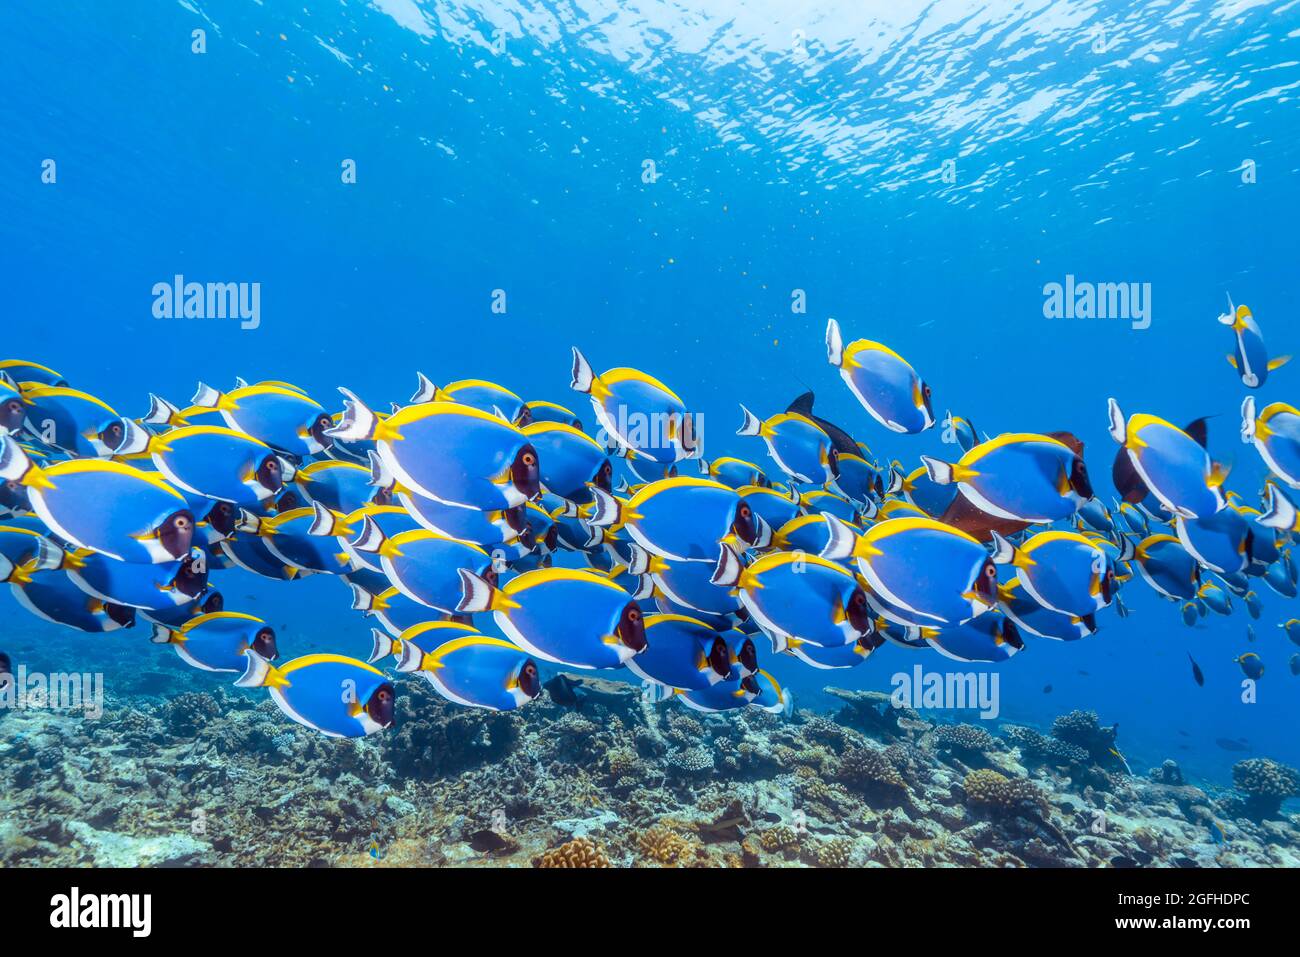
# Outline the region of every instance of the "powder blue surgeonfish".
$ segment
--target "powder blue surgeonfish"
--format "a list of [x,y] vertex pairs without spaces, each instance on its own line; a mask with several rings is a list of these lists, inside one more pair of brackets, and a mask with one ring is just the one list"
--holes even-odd
[[835,518],[828,518],[836,532],[823,555],[830,559],[855,558],[869,586],[868,601],[882,615],[903,625],[942,625],[963,623],[992,607],[997,601],[997,570],[987,551],[973,536],[931,518],[903,517],[881,521],[858,537]]
[[740,600],[727,589],[719,587],[712,581],[714,567],[706,563],[689,561],[670,562],[656,555],[649,555],[645,560],[644,566],[634,557],[639,569],[652,576],[656,588],[670,601],[676,605],[710,616],[725,616],[733,613],[741,607]]
[[700,478],[678,477],[647,484],[624,503],[605,491],[595,487],[596,506],[587,522],[595,528],[621,528],[643,549],[668,560],[716,562],[718,543],[736,538],[745,546],[765,547],[770,541],[771,530],[752,510],[736,491],[720,483]]
[[101,633],[134,626],[136,618],[136,609],[99,600],[88,596],[61,571],[41,570],[35,561],[16,566],[0,555],[0,581],[10,583],[12,596],[28,613],[49,622],[89,633]]
[[368,519],[374,524],[383,538],[390,539],[397,535],[420,527],[406,509],[395,505],[366,505],[345,516],[331,511],[316,503],[313,508],[313,519],[307,531],[310,535],[335,537],[343,553],[334,555],[335,562],[346,557],[352,571],[364,569],[385,574],[381,558],[376,552],[357,549],[350,540],[359,534]]
[[1194,598],[1200,585],[1200,567],[1197,561],[1176,537],[1165,534],[1155,534],[1147,537],[1137,544],[1134,553],[1134,561],[1142,578],[1156,591],[1165,597],[1181,601],[1188,601]]
[[1027,593],[1018,578],[1013,577],[999,586],[999,608],[1021,631],[1041,637],[1059,641],[1072,641],[1081,639],[1095,633],[1098,628],[1095,613],[1078,616],[1067,615],[1045,607]]
[[1245,387],[1253,389],[1263,387],[1269,374],[1287,363],[1292,356],[1286,355],[1270,359],[1261,331],[1250,309],[1244,305],[1234,307],[1229,296],[1229,311],[1217,317],[1220,324],[1231,327],[1235,336],[1235,351],[1227,356],[1227,360],[1237,371]]
[[855,667],[865,662],[875,650],[885,643],[885,637],[877,632],[869,635],[863,635],[850,644],[833,647],[824,647],[796,640],[789,645],[787,653],[812,667],[823,670],[850,668]]
[[712,479],[734,489],[740,489],[747,486],[765,486],[768,481],[762,468],[751,462],[732,457],[721,457],[710,461],[702,459],[699,462],[701,476]]
[[592,501],[592,494],[589,484],[608,492],[612,490],[613,468],[605,449],[593,439],[578,429],[552,422],[538,422],[527,426],[522,430],[536,450],[541,466],[540,482],[550,492],[564,499],[582,504]]
[[338,574],[349,567],[350,555],[339,550],[338,543],[326,533],[320,531],[322,506],[294,509],[271,516],[258,516],[244,509],[241,513],[239,532],[260,537],[269,553],[285,565],[300,574]]
[[703,690],[729,677],[732,671],[731,652],[723,636],[698,619],[680,615],[656,614],[645,618],[646,649],[625,663],[630,671],[647,681],[682,690]]
[[1175,530],[1180,541],[1190,554],[1202,564],[1214,571],[1223,574],[1235,574],[1244,570],[1248,564],[1254,530],[1245,516],[1234,508],[1229,507],[1204,518],[1188,519],[1178,516],[1175,520]]
[[508,581],[500,588],[476,573],[460,569],[464,595],[456,611],[464,613],[493,612],[497,626],[515,645],[544,660],[581,668],[617,668],[647,647],[643,613],[634,597],[607,577],[591,571],[556,568],[532,570]]
[[350,544],[358,553],[376,556],[386,576],[406,597],[445,613],[454,613],[463,598],[460,571],[467,571],[495,586],[496,576],[491,554],[475,544],[445,537],[421,528],[401,532],[391,537],[387,536],[373,516],[366,516],[356,538]]
[[300,390],[283,383],[264,382],[240,387],[226,393],[201,383],[192,401],[195,407],[217,410],[229,428],[247,434],[278,450],[297,457],[314,455],[328,449],[333,442],[328,430],[334,425],[331,416],[316,402]]
[[198,669],[217,672],[243,672],[247,666],[245,653],[250,649],[268,661],[274,661],[278,654],[275,630],[263,620],[249,614],[221,611],[192,618],[177,628],[155,625],[152,639],[154,643],[171,645],[182,660]]
[[1004,614],[995,611],[978,617],[963,624],[939,628],[923,627],[920,633],[930,646],[944,656],[958,661],[996,663],[1008,660],[1025,647],[1014,620]]
[[147,452],[159,472],[173,485],[183,492],[211,499],[229,502],[244,508],[255,508],[279,493],[294,475],[294,466],[280,457],[270,446],[244,433],[220,426],[203,425],[184,427],[153,437],[134,424],[122,446],[125,452]]
[[1008,433],[979,444],[967,452],[955,463],[947,463],[928,456],[922,456],[931,480],[942,485],[956,484],[964,497],[983,512],[1000,519],[1030,522],[1048,522],[1068,518],[1093,496],[1093,490],[1083,458],[1067,444],[1052,436],[1029,433]]
[[1018,570],[1021,583],[1027,593],[1045,607],[1066,615],[1078,617],[1094,613],[1110,604],[1118,588],[1115,564],[1108,553],[1093,540],[1076,532],[1049,530],[1034,535],[1018,547],[996,532],[993,533],[995,546],[993,560],[1000,564],[1010,564]]
[[[1222,486],[1227,473],[1223,467],[1211,460],[1203,444],[1187,432],[1158,417],[1143,413],[1135,414],[1126,420],[1114,398],[1108,401],[1110,434],[1120,446],[1140,483],[1169,511],[1185,518],[1202,518],[1213,514],[1227,505]],[[1128,501],[1141,501],[1141,490],[1129,487],[1118,489]]]
[[695,420],[676,393],[658,379],[632,368],[614,368],[598,376],[582,353],[574,347],[571,389],[589,395],[599,425],[616,444],[634,452],[637,458],[665,465],[698,455],[699,449]]
[[499,510],[519,505],[540,495],[540,469],[536,450],[522,431],[498,416],[459,403],[436,401],[407,406],[382,420],[347,389],[340,389],[347,399],[344,417],[329,434],[348,440],[374,439],[378,468],[372,482],[382,488],[397,482],[401,487],[448,505],[487,510]]
[[76,459],[59,462],[43,469],[34,465],[14,440],[0,436],[0,478],[27,486],[33,510],[55,535],[76,546],[89,549],[123,561],[156,563],[176,561],[189,553],[195,533],[195,519],[184,497],[155,473],[144,472],[123,463],[96,459]]
[[750,706],[774,714],[779,714],[788,717],[793,714],[794,702],[793,695],[779,684],[771,674],[761,669],[752,677],[759,689],[758,694],[749,702]]
[[742,405],[744,419],[737,435],[761,437],[766,444],[769,454],[781,469],[794,481],[822,485],[833,482],[838,477],[838,454],[828,434],[816,423],[802,414],[790,412],[779,413],[763,421]]
[[91,551],[65,552],[63,567],[73,582],[88,595],[103,601],[150,611],[189,604],[205,591],[208,581],[208,561],[205,551],[193,546],[188,556],[175,562],[161,564],[127,563]]
[[371,469],[359,463],[326,459],[312,462],[298,469],[293,475],[293,484],[305,497],[305,504],[318,503],[333,511],[348,514],[374,501],[379,490],[370,484],[373,473]]
[[931,478],[928,468],[922,466],[905,475],[897,468],[892,471],[888,491],[892,493],[901,493],[906,501],[930,517],[938,519],[942,517],[960,492],[960,486],[954,482],[940,483]]
[[841,376],[855,396],[876,421],[893,432],[914,434],[930,429],[935,423],[931,405],[931,389],[901,356],[880,343],[863,339],[844,344],[839,324],[832,318],[828,323],[826,334],[828,361],[840,370]]
[[748,504],[754,513],[773,529],[778,529],[799,515],[799,497],[790,489],[766,486],[745,486],[737,490],[744,502]]
[[[758,698],[763,689],[756,675],[749,675],[715,684],[707,689],[675,692],[671,691],[667,695],[690,709],[707,713],[724,712],[748,707],[751,702]],[[655,689],[662,689],[662,686],[652,684],[649,688],[651,700],[664,700],[665,694],[655,694]]]
[[297,723],[332,737],[360,737],[375,733],[394,724],[394,686],[381,671],[361,661],[336,654],[314,654],[294,659],[277,668],[251,648],[245,653],[246,669],[235,685],[246,688],[265,687],[280,710]]
[[502,639],[477,635],[458,635],[427,651],[411,640],[403,639],[403,647],[397,666],[399,672],[422,674],[440,695],[453,703],[496,711],[514,710],[537,697],[542,688],[537,664],[521,649]]
[[435,401],[457,402],[489,413],[498,414],[507,421],[522,426],[530,421],[526,404],[518,395],[506,388],[495,383],[480,379],[463,379],[439,388],[421,373],[417,373],[419,381],[419,387],[411,400],[412,404]]
[[122,419],[115,410],[93,395],[64,386],[37,385],[22,391],[21,396],[26,406],[25,419],[28,430],[44,444],[78,456],[105,456],[118,453],[130,421]]
[[1300,411],[1288,404],[1279,402],[1271,403],[1256,417],[1254,396],[1247,396],[1242,405],[1242,441],[1248,444],[1253,444],[1271,473],[1291,488],[1300,489]]
[[874,628],[865,592],[853,574],[841,565],[818,556],[789,552],[771,552],[746,567],[733,547],[723,544],[713,578],[715,584],[736,591],[745,609],[771,641],[774,653],[781,653],[796,641],[827,647],[851,644]]

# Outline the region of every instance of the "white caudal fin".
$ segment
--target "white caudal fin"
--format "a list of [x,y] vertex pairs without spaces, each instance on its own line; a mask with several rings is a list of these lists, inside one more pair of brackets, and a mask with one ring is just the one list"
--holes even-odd
[[676,694],[676,690],[669,686],[646,680],[642,683],[641,700],[651,704],[657,704],[670,699]]
[[588,530],[588,536],[584,544],[584,549],[592,549],[602,544],[605,539],[605,533],[603,529],[594,527],[583,521],[583,526]]
[[286,483],[291,482],[296,478],[297,472],[297,465],[286,457],[278,455],[276,457],[280,464],[282,480]]
[[421,372],[417,372],[418,388],[410,400],[411,404],[427,403],[435,400],[438,392],[438,387]]
[[380,552],[384,543],[387,539],[383,532],[371,516],[367,515],[364,519],[362,527],[358,535],[350,544],[358,551],[375,554]]
[[149,397],[150,401],[150,407],[143,420],[146,424],[155,425],[162,425],[170,423],[173,418],[180,415],[180,411],[177,407],[161,397],[151,393]]
[[952,465],[929,456],[922,455],[921,459],[931,480],[940,485],[948,485],[953,482],[954,476]]
[[337,521],[332,513],[318,502],[313,502],[314,517],[308,529],[308,534],[316,536],[331,536],[336,534]]
[[601,528],[611,526],[617,523],[621,509],[621,503],[611,494],[591,484],[590,488],[594,497],[594,511],[587,521],[590,526]]
[[246,664],[245,670],[239,679],[234,682],[235,687],[250,688],[262,687],[270,673],[271,669],[269,661],[250,648],[245,651]]
[[28,456],[15,439],[5,436],[0,436],[0,479],[7,481],[20,481],[32,469],[32,464]]
[[[424,655],[422,651],[412,643],[403,640],[396,665],[396,670],[405,673],[415,672],[420,670]],[[390,649],[392,644],[390,639],[389,644]]]
[[1242,417],[1241,436],[1243,442],[1249,444],[1256,438],[1256,417],[1255,400],[1253,396],[1247,396],[1242,403],[1241,412]]
[[[385,632],[378,629],[371,628],[372,649],[366,662],[372,664],[393,653],[393,639]],[[409,643],[403,643],[403,650],[407,647]]]
[[862,517],[865,521],[871,521],[875,519],[879,513],[879,507],[873,498],[869,496],[864,499],[860,513]]
[[1118,561],[1127,562],[1133,560],[1136,554],[1136,547],[1132,540],[1126,535],[1117,531],[1117,536],[1118,540],[1116,543],[1119,549]]
[[638,576],[645,574],[649,570],[650,562],[650,553],[639,545],[631,544],[628,549],[630,557],[628,564],[628,570],[630,574]]
[[826,343],[828,360],[830,364],[836,367],[841,367],[843,360],[843,342],[840,327],[837,321],[833,318],[828,321],[825,339]]
[[720,547],[719,559],[711,579],[713,584],[728,588],[735,587],[739,581],[743,568],[739,555],[730,545],[723,543]]
[[886,495],[896,495],[903,489],[905,482],[905,477],[902,471],[896,466],[891,466],[888,486],[886,489]]
[[196,406],[214,409],[219,407],[220,402],[224,395],[220,390],[200,382],[190,403]]
[[590,394],[596,377],[591,366],[577,347],[572,347],[573,359],[571,388],[576,391]]
[[388,488],[395,484],[395,476],[379,454],[372,450],[367,452],[371,475],[367,484],[372,487],[379,488]]
[[575,502],[566,499],[561,509],[562,516],[571,518],[580,516],[580,511],[579,507]]
[[631,487],[628,482],[625,476],[620,476],[618,482],[615,486],[615,491],[625,495],[629,492]]
[[9,582],[17,568],[12,561],[3,555],[0,555],[0,582]]
[[261,535],[263,531],[263,519],[255,514],[246,509],[241,508],[239,516],[235,526],[236,531],[250,534]]
[[741,407],[744,418],[741,428],[737,431],[736,435],[747,436],[757,436],[761,434],[762,424],[762,420],[759,419],[742,404]]
[[32,562],[30,570],[36,572],[57,570],[65,567],[70,556],[60,546],[50,539],[42,536],[38,541],[36,554]]
[[819,557],[833,561],[838,561],[853,557],[856,543],[855,533],[845,523],[835,516],[828,512],[823,514],[828,531],[828,538],[827,543],[822,550]]
[[652,577],[648,574],[637,575],[637,584],[631,595],[634,599],[639,601],[648,599],[653,596],[654,588],[654,582]]
[[992,531],[992,542],[993,546],[991,556],[995,564],[1006,565],[1014,563],[1016,556],[1016,548],[1012,543],[997,531]]
[[137,455],[147,451],[153,435],[131,419],[123,416],[119,421],[123,429],[123,439],[116,449],[112,450],[111,454],[118,456]]
[[699,474],[703,476],[708,476],[710,473],[710,464],[706,459],[701,458],[698,460]]
[[375,604],[375,596],[358,585],[354,583],[348,582],[349,586],[352,592],[352,598],[351,609],[369,613],[373,608]]
[[246,379],[240,376],[236,376],[234,381],[235,381],[235,389],[245,388],[249,385]]
[[1274,484],[1270,482],[1268,486],[1268,500],[1266,509],[1256,521],[1262,526],[1276,530],[1289,531],[1295,527],[1297,516],[1297,509],[1288,497],[1279,492]]
[[373,437],[378,423],[378,416],[349,390],[339,386],[339,392],[345,397],[344,411],[338,424],[325,430],[325,434],[342,441],[362,441]]
[[462,599],[458,605],[456,611],[462,613],[474,613],[490,611],[491,607],[494,589],[490,582],[476,574],[465,569],[458,569],[462,586]]
[[1112,397],[1108,399],[1108,430],[1112,438],[1118,443],[1122,445],[1126,442],[1127,435],[1126,420],[1116,400]]
[[774,537],[774,532],[770,524],[765,521],[762,517],[754,513],[754,517],[757,524],[756,531],[756,537],[753,543],[753,547],[762,549],[770,547]]

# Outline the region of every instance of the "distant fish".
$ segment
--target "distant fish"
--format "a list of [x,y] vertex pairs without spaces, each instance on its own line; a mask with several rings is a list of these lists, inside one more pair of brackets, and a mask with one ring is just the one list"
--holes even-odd
[[1256,653],[1246,653],[1233,660],[1239,664],[1243,673],[1249,678],[1253,680],[1257,680],[1263,676],[1265,669],[1261,658]]
[[1204,685],[1204,676],[1202,670],[1189,653],[1188,658],[1191,665],[1193,678],[1198,686],[1203,687]]
[[837,425],[813,413],[813,406],[815,399],[814,392],[808,391],[795,398],[787,408],[787,412],[804,416],[814,422],[829,436],[836,451],[841,454],[859,456],[863,451],[849,433]]
[[1044,686],[1043,691],[1044,694],[1049,694],[1053,691],[1053,687],[1050,683]]
[[1223,738],[1218,738],[1215,742],[1217,746],[1226,751],[1235,752],[1244,752],[1252,750],[1249,744],[1243,739],[1236,740]]
[[12,680],[13,669],[12,660],[7,653],[0,652],[0,688],[7,686]]
[[1126,772],[1129,776],[1133,776],[1133,772],[1129,763],[1124,755],[1117,749],[1112,747],[1109,752],[1121,762],[1124,767]]
[[1289,660],[1289,665],[1292,675],[1300,675],[1300,654],[1294,654]]

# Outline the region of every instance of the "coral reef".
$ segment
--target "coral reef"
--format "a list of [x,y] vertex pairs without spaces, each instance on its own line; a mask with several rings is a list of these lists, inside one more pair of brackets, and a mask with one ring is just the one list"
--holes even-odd
[[1300,831],[1285,802],[1298,791],[1296,770],[1255,757],[1236,765],[1235,791],[1207,793],[1171,760],[1140,778],[1116,769],[1113,732],[1088,711],[1062,716],[1051,733],[1005,724],[995,736],[982,724],[935,724],[873,692],[838,691],[839,711],[834,717],[802,710],[788,720],[759,711],[704,716],[669,702],[649,706],[632,686],[581,676],[581,708],[565,707],[544,696],[516,713],[493,713],[450,706],[419,680],[403,680],[397,728],[359,741],[324,738],[285,720],[274,705],[215,686],[167,698],[155,692],[108,697],[102,717],[37,710],[10,712],[0,723],[0,867],[76,865],[669,867],[1030,866],[1300,866]]

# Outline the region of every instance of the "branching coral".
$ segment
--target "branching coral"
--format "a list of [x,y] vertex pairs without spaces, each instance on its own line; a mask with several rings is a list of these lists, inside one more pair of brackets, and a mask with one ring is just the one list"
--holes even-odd
[[541,868],[607,868],[611,866],[607,855],[591,839],[579,837],[547,851],[534,861],[534,866]]

